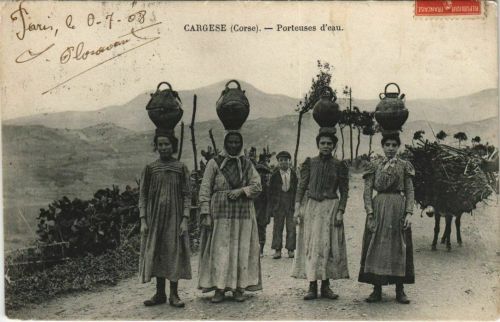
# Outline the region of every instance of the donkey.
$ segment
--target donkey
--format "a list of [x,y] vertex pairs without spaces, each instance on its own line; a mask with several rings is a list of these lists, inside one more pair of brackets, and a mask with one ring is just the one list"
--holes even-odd
[[443,215],[445,218],[445,229],[443,235],[441,239],[441,244],[446,244],[447,251],[451,251],[451,229],[453,217],[455,217],[456,234],[457,238],[457,242],[460,247],[462,246],[461,229],[461,218],[462,214],[455,215],[448,213],[441,212],[431,207],[432,208],[426,211],[427,216],[432,217],[434,216],[435,221],[434,232],[434,236],[432,244],[432,250],[435,251],[437,250],[437,242],[440,230],[440,220]]

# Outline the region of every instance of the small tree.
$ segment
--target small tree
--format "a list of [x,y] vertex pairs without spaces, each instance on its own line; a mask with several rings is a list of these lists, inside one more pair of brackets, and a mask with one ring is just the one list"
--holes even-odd
[[471,141],[473,146],[475,146],[475,145],[480,143],[481,139],[479,136],[477,136],[473,138],[472,139]]
[[459,144],[459,148],[461,146],[461,142],[464,141],[466,141],[468,139],[467,135],[463,132],[457,132],[453,137],[458,140]]
[[436,137],[438,140],[439,141],[443,141],[448,135],[447,133],[442,130],[438,132],[436,136]]
[[362,126],[362,115],[358,107],[354,106],[352,110],[353,117],[352,120],[352,126],[356,128],[357,132],[357,140],[355,154],[355,158],[357,158],[359,149],[361,132]]
[[352,163],[353,159],[353,133],[352,131],[355,124],[355,119],[353,110],[352,105],[352,88],[346,85],[343,91],[343,94],[349,97],[349,105],[347,106],[347,110],[350,111],[346,114],[349,116],[346,120],[347,120],[347,125],[349,126],[350,140],[350,160]]
[[345,141],[344,136],[344,131],[343,133],[344,128],[348,125],[348,115],[349,111],[347,110],[342,110],[341,112],[341,116],[338,124],[340,129],[341,139],[341,143],[342,161],[345,157],[345,152],[344,145]]
[[[356,107],[353,107],[354,119],[354,123],[353,123],[356,128],[358,132],[357,140],[356,151],[355,157],[357,158],[359,154],[360,138],[361,133],[365,134],[365,132],[369,133],[371,131],[368,129],[372,127],[374,123],[373,118],[373,114],[366,111],[360,111],[358,107],[354,106]],[[371,134],[366,134],[369,135]],[[371,146],[370,149],[371,151]]]
[[326,62],[322,62],[318,59],[317,64],[319,71],[315,78],[312,79],[312,83],[309,92],[305,95],[304,99],[297,104],[296,112],[299,112],[298,128],[296,146],[294,156],[294,167],[298,166],[297,165],[297,160],[298,150],[300,142],[301,124],[303,115],[313,108],[315,103],[320,99],[321,95],[324,91],[325,87],[330,86],[331,79],[332,75],[332,67]]
[[368,156],[370,157],[372,153],[372,140],[373,136],[376,132],[375,124],[373,120],[373,113],[369,113],[371,114],[371,124],[367,125],[364,127],[363,128],[363,134],[369,136],[369,147]]
[[425,131],[421,130],[419,130],[415,132],[413,136],[413,141],[420,140],[418,141],[422,141],[423,137],[423,136],[425,133]]

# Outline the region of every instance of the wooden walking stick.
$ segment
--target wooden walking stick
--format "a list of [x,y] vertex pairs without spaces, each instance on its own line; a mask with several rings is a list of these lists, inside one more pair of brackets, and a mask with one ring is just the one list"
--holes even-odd
[[214,154],[217,155],[218,155],[218,149],[217,151],[215,140],[213,134],[212,129],[209,129],[209,136],[214,150]]
[[197,173],[198,169],[197,154],[195,136],[195,132],[194,127],[196,111],[197,103],[197,98],[196,93],[193,98],[193,108],[191,124],[190,123],[191,138],[193,150],[194,160],[194,169]]
[[304,112],[302,110],[300,111],[299,112],[299,117],[298,124],[297,137],[295,150],[294,155],[294,162],[293,166],[295,170],[297,167],[297,159],[300,141],[301,129],[301,125]]
[[184,136],[184,124],[185,123],[181,122],[180,131],[180,141],[179,146],[177,159],[180,160],[182,155],[183,144]]

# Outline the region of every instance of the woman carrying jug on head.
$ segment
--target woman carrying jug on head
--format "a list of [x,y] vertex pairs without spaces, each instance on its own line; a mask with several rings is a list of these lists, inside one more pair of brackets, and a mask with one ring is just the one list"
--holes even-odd
[[[361,263],[358,281],[371,284],[375,287],[366,301],[371,303],[382,301],[382,285],[396,284],[396,299],[399,303],[406,304],[410,302],[403,289],[403,284],[413,284],[415,280],[413,260],[413,253],[411,229],[411,220],[414,204],[414,193],[412,179],[416,173],[410,162],[398,158],[396,154],[401,144],[398,132],[384,134],[381,142],[385,156],[384,160],[371,164],[363,176],[365,181],[364,192],[364,203],[367,216],[363,240]],[[373,190],[377,191],[377,195],[373,197]]]
[[[348,197],[349,174],[347,165],[331,156],[338,140],[334,128],[321,128],[316,140],[320,155],[312,158],[307,158],[300,168],[300,179],[295,200],[295,212],[294,217],[297,223],[304,220],[305,272],[299,272],[295,269],[293,276],[298,278],[305,277],[309,282],[309,289],[303,300],[312,300],[318,298],[318,280],[322,281],[319,296],[333,300],[339,297],[330,288],[330,279],[345,279],[349,278],[343,220],[344,213]],[[303,212],[300,211],[301,202],[305,196],[306,189],[308,200]],[[301,263],[300,259],[296,259],[296,263]]]

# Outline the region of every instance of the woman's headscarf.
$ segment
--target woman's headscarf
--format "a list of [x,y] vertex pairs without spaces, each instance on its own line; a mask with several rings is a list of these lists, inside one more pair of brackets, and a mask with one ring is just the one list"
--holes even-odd
[[[240,132],[238,131],[232,130],[228,130],[230,131],[226,131],[224,138],[224,146],[220,155],[224,158],[220,166],[221,171],[225,166],[229,160],[234,159],[236,160],[238,168],[240,179],[240,181],[243,177],[243,173],[242,169],[241,158],[243,155],[243,138]],[[239,136],[242,143],[241,146],[240,150],[237,155],[231,155],[227,152],[226,145],[227,138],[231,135],[235,135]]]

